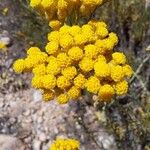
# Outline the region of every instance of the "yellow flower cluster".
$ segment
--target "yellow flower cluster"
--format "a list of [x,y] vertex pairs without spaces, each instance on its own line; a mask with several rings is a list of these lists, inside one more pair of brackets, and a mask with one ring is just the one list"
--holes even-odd
[[59,138],[57,139],[55,140],[57,141],[53,141],[55,142],[51,144],[50,149],[51,150],[79,150],[80,144],[77,140],[71,139],[63,139]]
[[89,92],[93,94],[98,94],[102,102],[103,101],[107,101],[111,99],[114,94],[121,95],[126,94],[128,90],[128,82],[125,80],[131,76],[133,71],[131,67],[127,63],[126,56],[120,52],[113,52],[114,47],[118,44],[118,38],[116,34],[108,31],[107,26],[104,22],[91,21],[81,27],[75,25],[71,27],[67,25],[62,26],[59,30],[55,30],[48,34],[48,39],[49,41],[45,47],[46,52],[42,52],[39,48],[35,47],[31,47],[27,52],[27,58],[17,60],[14,64],[14,70],[19,73],[26,71],[31,71],[34,75],[32,81],[32,86],[38,89],[42,89],[44,99],[47,101],[52,99],[57,98],[58,103],[63,104],[67,103],[70,100],[74,100],[79,98],[81,94],[81,90],[85,89]]
[[95,9],[98,6],[102,5],[104,1],[105,0],[30,0],[30,6],[34,8],[47,17],[49,21],[53,21],[48,24],[54,29],[58,29],[61,25],[62,24],[58,21],[64,21],[69,16],[70,16],[75,13],[78,14],[80,14],[84,16],[90,15]]

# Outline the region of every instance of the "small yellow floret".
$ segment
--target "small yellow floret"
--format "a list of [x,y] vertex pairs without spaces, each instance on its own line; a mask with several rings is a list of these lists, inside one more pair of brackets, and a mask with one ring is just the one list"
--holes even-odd
[[85,72],[88,72],[92,70],[94,66],[94,64],[93,60],[87,57],[85,57],[80,61],[79,66],[81,69],[82,70]]
[[91,76],[87,81],[85,85],[85,87],[88,89],[86,90],[92,93],[97,94],[97,93],[100,88],[100,82],[98,78],[93,76]]
[[42,80],[42,76],[34,76],[32,79],[32,87],[36,88],[37,89],[44,87],[43,86]]
[[102,86],[101,87],[99,91],[99,94],[98,94],[100,98],[102,101],[106,101],[106,102],[110,100],[111,100],[111,99],[115,93],[113,87],[111,85],[107,84]]
[[58,50],[59,45],[57,41],[52,41],[48,43],[45,48],[47,53],[50,55],[53,54],[55,54]]
[[113,61],[114,60],[116,63],[117,64],[121,65],[119,64],[125,64],[126,62],[126,57],[123,53],[119,52],[116,52],[112,54]]
[[84,85],[86,81],[85,76],[81,74],[79,74],[74,80],[74,85],[78,88],[82,88],[80,89],[84,88],[85,85]]
[[65,77],[63,76],[61,76],[57,78],[57,85],[60,89],[64,89],[69,87],[71,84],[69,80]]
[[46,100],[46,102],[54,99],[55,95],[53,91],[44,89],[42,95],[45,102]]
[[91,44],[88,45],[84,47],[85,52],[85,56],[91,58],[96,58],[99,52],[96,46]]
[[42,76],[42,80],[43,86],[45,89],[50,89],[50,90],[54,88],[55,88],[56,84],[56,79],[54,75],[49,75],[51,74]]
[[99,61],[95,63],[94,67],[95,75],[99,77],[108,77],[110,74],[110,66],[106,63],[102,61]]
[[132,66],[126,65],[124,66],[123,67],[123,71],[125,75],[125,76],[130,77],[132,76],[133,72],[132,68],[130,67]]
[[59,31],[60,35],[70,34],[69,33],[69,31],[71,27],[67,25],[63,25],[60,29]]
[[83,50],[78,47],[72,47],[68,52],[69,57],[73,60],[78,61],[81,59],[82,59],[83,55]]
[[67,94],[68,94],[70,100],[71,99],[76,99],[80,96],[81,92],[80,94],[80,89],[78,89],[78,88],[74,86],[70,88]]
[[81,32],[81,28],[79,26],[75,25],[73,25],[69,30],[69,34],[72,36],[74,36],[80,33]]
[[40,5],[41,1],[42,0],[31,0],[30,3],[31,8],[32,7],[36,7]]
[[122,67],[118,65],[116,66],[111,67],[111,78],[116,82],[118,82],[123,79],[124,76],[123,67]]
[[54,0],[42,0],[41,4],[45,9],[50,8],[51,8],[54,3]]
[[60,35],[58,31],[53,31],[49,33],[48,36],[48,40],[51,41],[57,41],[58,42],[60,38]]
[[79,150],[80,144],[77,140],[71,139],[65,139],[57,138],[55,142],[51,144],[50,149],[51,150]]
[[39,65],[34,68],[33,69],[32,71],[34,75],[36,75],[41,76],[46,74],[46,68],[45,64],[41,64]]
[[125,80],[118,82],[115,87],[116,93],[118,95],[122,95],[127,93],[128,91],[128,82]]
[[83,34],[77,34],[76,36],[75,34],[74,41],[76,45],[81,45],[85,44],[88,40]]
[[57,60],[60,66],[64,68],[70,66],[71,64],[71,60],[67,55],[66,53],[59,53],[57,56]]
[[62,24],[59,20],[53,20],[49,22],[49,26],[53,29],[51,30],[59,30]]
[[59,43],[60,41],[60,46],[65,49],[70,47],[73,46],[73,42],[74,44],[72,36],[68,34],[64,34],[66,35],[63,35],[62,39],[61,37],[60,39]]
[[96,33],[100,39],[103,39],[108,36],[109,32],[108,32],[107,28],[103,27],[99,27],[96,29]]
[[73,65],[72,67],[68,67],[63,70],[62,71],[62,75],[68,79],[70,80],[74,78],[77,74],[77,71],[75,67]]
[[35,55],[37,53],[42,51],[37,47],[32,47],[28,49],[27,52],[28,55]]
[[109,39],[115,44],[113,45],[117,45],[119,40],[118,37],[115,33],[111,32],[109,35]]
[[15,61],[13,65],[13,68],[16,73],[22,73],[25,69],[26,65],[25,67],[25,60],[21,59],[19,59]]
[[57,102],[60,104],[66,104],[69,100],[69,96],[68,98],[67,94],[62,94],[57,97]]

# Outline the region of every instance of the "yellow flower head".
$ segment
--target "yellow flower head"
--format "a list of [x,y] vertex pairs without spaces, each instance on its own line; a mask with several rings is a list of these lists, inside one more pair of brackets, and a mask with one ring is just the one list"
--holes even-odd
[[50,89],[50,90],[54,88],[55,88],[56,84],[56,79],[54,75],[48,74],[50,75],[46,75],[42,76],[42,80],[41,78],[43,86],[45,89]]
[[66,104],[69,100],[69,98],[67,94],[60,94],[57,98],[57,102],[60,104]]
[[97,62],[102,62],[106,63],[107,61],[105,56],[101,55],[99,55],[97,59]]
[[97,47],[94,45],[90,44],[84,47],[85,52],[85,56],[89,58],[96,58],[99,52],[98,51]]
[[36,88],[37,89],[44,87],[43,86],[42,80],[42,76],[35,76],[33,77],[31,83],[32,81],[32,87]]
[[54,41],[59,42],[60,36],[59,32],[57,31],[53,31],[49,33],[48,36],[48,40],[50,41]]
[[63,150],[67,150],[65,149],[70,150],[79,150],[80,144],[77,140],[71,139],[65,139],[57,138],[55,142],[51,144],[53,145],[50,146],[50,150],[60,150],[58,149]]
[[53,91],[44,89],[42,95],[45,102],[46,100],[46,102],[54,99],[55,97],[55,95]]
[[115,33],[111,32],[109,35],[109,39],[115,44],[113,45],[117,45],[119,40],[118,39],[117,35]]
[[81,93],[80,92],[80,88],[79,90],[78,88],[74,86],[69,89],[67,95],[68,93],[69,99],[74,99],[72,100],[79,98],[79,97]]
[[87,5],[92,6],[90,5],[94,6],[102,4],[103,0],[81,0],[83,1],[83,5]]
[[75,67],[73,66],[69,67],[68,67],[63,70],[62,71],[62,75],[68,79],[70,80],[74,78],[77,74],[77,71]]
[[106,102],[110,100],[111,100],[111,99],[115,93],[113,87],[111,85],[107,84],[102,86],[101,87],[98,94],[100,98],[102,101],[106,101]]
[[80,61],[79,66],[80,67],[82,71],[87,72],[91,71],[93,69],[94,65],[94,61],[91,59],[87,57],[85,57]]
[[28,55],[34,55],[42,51],[37,47],[32,47],[28,49],[27,52]]
[[80,33],[76,35],[75,34],[74,40],[76,45],[81,45],[85,44],[88,40],[85,35],[84,35]]
[[113,61],[114,60],[116,63],[117,64],[121,65],[119,64],[125,64],[126,62],[126,57],[123,53],[119,52],[116,52],[112,54]]
[[128,91],[128,82],[126,80],[122,80],[124,81],[117,82],[115,88],[117,96],[118,95],[122,95],[127,93]]
[[86,81],[85,76],[81,74],[79,74],[74,80],[74,85],[78,88],[82,88],[80,89],[84,88],[84,85]]
[[49,26],[53,29],[51,30],[59,30],[62,25],[62,23],[58,20],[53,20],[49,22]]
[[94,76],[91,76],[87,81],[85,85],[85,87],[88,89],[86,90],[92,93],[97,94],[97,93],[100,88],[100,82],[98,78]]
[[75,61],[80,61],[78,60],[82,59],[83,55],[83,50],[78,47],[72,47],[70,50],[69,48],[68,55],[71,59]]
[[21,59],[18,59],[18,61],[17,59],[13,65],[13,68],[16,73],[22,73],[25,69],[26,68],[25,64],[25,60]]
[[32,7],[36,7],[40,5],[41,1],[42,0],[31,0],[30,3],[31,8]]
[[133,72],[132,68],[130,67],[132,66],[126,65],[123,66],[123,71],[125,75],[125,76],[130,77],[132,76]]
[[59,43],[60,41],[60,46],[65,49],[70,47],[73,46],[73,39],[71,35],[67,34],[63,35],[63,38],[60,38],[60,39]]
[[35,68],[34,67],[32,71],[34,75],[41,76],[46,74],[46,68],[45,64],[39,64],[41,65],[37,65]]
[[71,64],[71,60],[67,55],[66,53],[59,53],[57,56],[57,60],[60,66],[64,68],[70,66]]
[[42,0],[41,5],[46,9],[51,8],[53,6],[54,2],[54,0]]
[[99,61],[95,63],[94,67],[95,75],[99,77],[108,77],[110,74],[110,68],[108,64],[102,61]]
[[57,60],[57,59],[52,60],[54,59],[50,60],[47,66],[46,71],[49,75],[50,74],[56,75],[60,73],[61,72],[61,68]]
[[67,78],[63,76],[59,76],[57,79],[57,87],[61,89],[63,89],[68,88],[71,84],[69,80]]
[[107,28],[100,26],[98,26],[96,30],[96,36],[97,34],[99,38],[102,39],[103,39],[108,36],[109,32],[108,32]]
[[52,41],[48,43],[45,48],[47,53],[51,55],[52,54],[54,54],[58,51],[59,45],[57,41]]
[[124,77],[123,67],[122,67],[118,65],[116,66],[111,67],[111,78],[116,82],[117,82],[123,79]]

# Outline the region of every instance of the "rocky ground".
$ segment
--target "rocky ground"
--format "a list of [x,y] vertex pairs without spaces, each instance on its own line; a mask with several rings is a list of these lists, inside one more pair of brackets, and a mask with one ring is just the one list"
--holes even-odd
[[[0,41],[5,43],[8,47],[0,51],[0,118],[0,150],[48,150],[51,143],[57,137],[65,137],[74,138],[78,139],[81,143],[81,150],[90,150],[92,149],[97,150],[101,150],[105,149],[110,150],[116,150],[116,144],[114,138],[114,136],[105,129],[106,118],[104,112],[98,112],[92,105],[88,105],[83,102],[75,102],[71,103],[61,106],[53,101],[48,103],[42,102],[42,98],[40,92],[35,90],[30,87],[30,80],[31,76],[27,74],[17,75],[13,72],[12,67],[13,61],[20,57],[25,56],[25,50],[28,45],[26,41],[30,41],[25,37],[25,32],[22,32],[23,24],[23,18],[26,19],[26,25],[30,18],[26,18],[26,15],[22,11],[22,7],[15,7],[21,4],[17,1],[11,2],[8,0],[3,0],[3,3],[0,2]],[[4,8],[8,8],[8,12],[4,13]],[[33,41],[28,43],[34,44]]]

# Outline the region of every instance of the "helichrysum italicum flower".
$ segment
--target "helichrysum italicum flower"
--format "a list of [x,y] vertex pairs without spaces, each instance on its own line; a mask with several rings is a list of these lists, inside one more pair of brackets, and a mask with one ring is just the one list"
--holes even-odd
[[58,20],[53,20],[49,22],[49,26],[53,29],[51,30],[59,30],[62,25],[62,23]]
[[[42,52],[39,48],[35,47],[31,47],[27,52],[27,57],[24,59],[20,59],[14,63],[13,67],[16,72],[20,73],[28,71],[32,72],[34,75],[32,79],[32,85],[34,88],[43,90],[43,98],[47,101],[56,98],[58,103],[61,104],[67,103],[70,99],[78,99],[81,95],[81,90],[86,90],[91,93],[98,94],[101,100],[106,101],[112,98],[114,94],[120,95],[124,94],[128,91],[128,87],[126,78],[130,78],[133,72],[131,67],[127,64],[126,57],[123,53],[119,52],[113,52],[114,47],[118,42],[118,36],[114,33],[108,33],[107,25],[103,22],[93,21],[93,20],[88,23],[82,26],[72,26],[64,25],[56,30],[48,34],[48,43],[45,48],[45,52]],[[46,0],[43,0],[42,3],[47,12],[49,11],[49,7],[54,7],[58,3],[51,0],[46,3]],[[59,1],[59,9],[64,10],[68,4],[63,1],[61,5]],[[56,20],[50,23],[54,25],[58,23]],[[92,0],[90,1],[92,2],[96,3]]]
[[25,61],[22,59],[18,59],[13,65],[13,69],[14,69],[16,73],[22,73],[25,69]]
[[75,61],[80,61],[78,60],[82,59],[83,55],[83,50],[81,48],[77,47],[71,47],[73,48],[69,49],[68,54],[71,59]]
[[123,53],[119,52],[116,52],[112,54],[113,61],[114,60],[116,63],[117,64],[121,65],[119,64],[125,64],[126,62],[126,57]]
[[78,89],[78,88],[74,86],[70,88],[67,93],[70,99],[75,99],[79,98],[80,94],[80,89]]
[[85,76],[83,74],[79,74],[75,79],[74,77],[74,84],[77,88],[81,89],[84,88],[86,80]]
[[117,82],[123,79],[124,76],[123,67],[118,65],[116,66],[111,67],[111,78],[116,82]]
[[111,85],[107,84],[102,86],[101,85],[99,92],[99,97],[100,97],[102,101],[108,101],[112,98],[115,93],[114,89]]
[[69,80],[73,79],[77,74],[77,70],[73,65],[72,67],[68,67],[63,70],[62,71],[62,75],[68,79]]
[[65,77],[63,76],[59,76],[57,79],[57,84],[58,88],[63,89],[68,88],[71,84],[69,80]]
[[102,61],[99,61],[95,63],[94,67],[95,75],[99,77],[108,77],[110,74],[110,68],[108,64]]
[[133,72],[132,68],[130,67],[132,66],[130,66],[126,64],[126,65],[123,66],[123,71],[125,75],[125,76],[130,77],[132,76]]
[[59,45],[57,41],[52,41],[48,43],[45,48],[47,53],[51,55],[52,54],[54,54],[58,51]]
[[86,83],[85,86],[87,88],[87,92],[88,91],[92,93],[97,94],[97,93],[100,88],[100,80],[96,77],[93,76],[89,78]]
[[51,89],[55,88],[56,84],[56,77],[54,75],[48,74],[50,75],[44,75],[41,80],[42,80],[43,87],[46,89]]
[[92,71],[94,66],[94,62],[91,58],[85,57],[80,61],[79,66],[80,67],[82,71],[87,72],[91,71],[91,69]]
[[69,98],[67,94],[60,94],[57,98],[57,102],[60,104],[66,104],[69,100]]
[[128,82],[126,80],[122,80],[124,81],[117,82],[115,88],[117,96],[118,95],[122,95],[127,93],[128,89]]
[[[30,0],[30,6],[34,8],[43,14],[45,14],[46,18],[47,18],[51,21],[52,20],[59,20],[63,22],[74,12],[74,8],[76,7],[80,8],[76,10],[79,11],[76,13],[82,13],[80,14],[86,16],[91,14],[97,6],[99,6],[103,4],[103,0]],[[58,23],[56,21],[52,23],[52,27],[54,27],[54,30]]]
[[55,93],[54,92],[50,90],[45,89],[42,91],[42,95],[44,99],[44,101],[49,101],[54,99],[55,97]]
[[51,150],[79,150],[80,146],[80,144],[77,140],[73,139],[65,139],[57,138],[56,141],[51,144],[50,149]]

